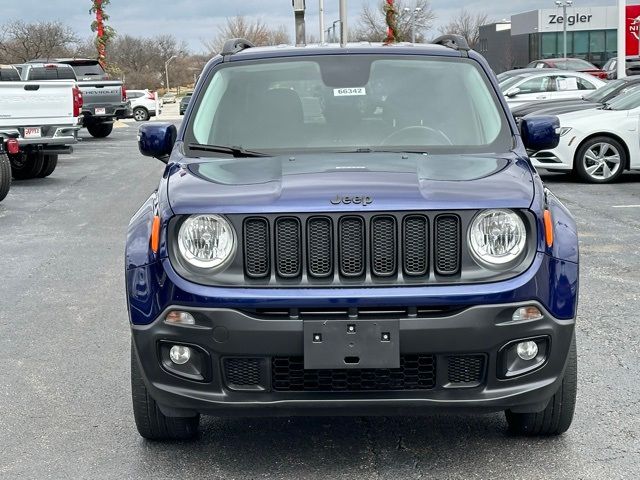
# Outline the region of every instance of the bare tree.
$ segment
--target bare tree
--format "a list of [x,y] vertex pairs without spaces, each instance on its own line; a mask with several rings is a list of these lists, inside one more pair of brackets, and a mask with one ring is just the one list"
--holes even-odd
[[18,20],[4,25],[0,30],[0,60],[5,63],[17,63],[24,62],[38,58],[46,58],[58,56],[69,50],[79,41],[74,31],[60,22],[46,22],[28,23]]
[[258,46],[283,44],[290,43],[290,39],[285,27],[281,26],[273,28],[269,26],[260,19],[253,20],[243,16],[235,16],[237,17],[227,18],[226,23],[220,27],[216,36],[209,40],[203,41],[204,45],[212,55],[220,52],[226,40],[232,38],[243,38],[250,41]]
[[[416,42],[424,42],[426,32],[432,28],[433,21],[436,17],[429,0],[416,0],[415,2],[406,0],[399,0],[394,3],[398,12],[397,23],[398,41],[411,41],[412,22],[415,24]],[[364,5],[361,12],[359,21],[351,36],[354,41],[382,42],[387,36],[387,26],[384,14],[384,6],[386,2],[382,0],[377,2],[375,7]]]
[[471,48],[476,48],[479,43],[479,28],[488,23],[488,14],[480,12],[473,13],[463,8],[458,14],[449,21],[450,22],[439,29],[442,34],[455,34],[463,36],[467,41]]

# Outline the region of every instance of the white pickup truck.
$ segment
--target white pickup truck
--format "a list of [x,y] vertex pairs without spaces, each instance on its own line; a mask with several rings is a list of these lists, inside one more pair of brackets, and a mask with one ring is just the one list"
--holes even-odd
[[[13,179],[18,180],[49,176],[57,166],[58,154],[72,153],[72,145],[76,143],[82,106],[82,94],[74,81],[67,80],[45,81],[10,81],[10,75],[2,75],[0,79],[0,141],[10,160]],[[14,67],[2,67],[7,70]]]

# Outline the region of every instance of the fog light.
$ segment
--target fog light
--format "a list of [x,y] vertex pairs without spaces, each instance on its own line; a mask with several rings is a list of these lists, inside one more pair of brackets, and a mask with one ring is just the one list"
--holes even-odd
[[182,365],[188,362],[191,356],[191,349],[188,347],[175,345],[170,348],[170,358],[172,362],[178,365]]
[[171,311],[166,314],[165,321],[167,323],[185,325],[195,325],[195,319],[190,313],[182,311]]
[[525,321],[538,320],[543,318],[543,314],[541,312],[537,307],[533,306],[528,306],[524,307],[520,307],[514,312],[512,317],[513,321]]
[[521,342],[517,344],[517,354],[522,360],[529,361],[535,359],[538,354],[538,347],[535,341],[526,341],[525,342]]

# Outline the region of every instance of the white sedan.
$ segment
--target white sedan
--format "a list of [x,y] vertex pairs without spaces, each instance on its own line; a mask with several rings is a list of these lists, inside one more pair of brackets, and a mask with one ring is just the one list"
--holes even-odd
[[520,75],[511,76],[500,83],[500,88],[506,99],[509,107],[539,101],[561,99],[578,99],[590,92],[604,86],[605,82],[591,75],[579,72],[556,70],[546,70],[541,69],[541,73],[534,73],[526,72]]
[[602,108],[578,111],[559,115],[561,136],[559,146],[552,150],[536,152],[530,156],[534,166],[552,171],[576,172],[582,180],[592,183],[606,183],[614,181],[627,169],[640,169],[640,138],[639,134],[640,114],[640,88],[636,88],[616,98]]

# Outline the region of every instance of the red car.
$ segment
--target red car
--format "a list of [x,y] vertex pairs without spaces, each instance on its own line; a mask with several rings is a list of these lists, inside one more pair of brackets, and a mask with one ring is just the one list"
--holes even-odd
[[605,80],[607,79],[607,72],[597,67],[586,60],[575,58],[558,58],[554,59],[544,59],[533,61],[526,68],[553,68],[576,71],[590,74],[598,78]]

